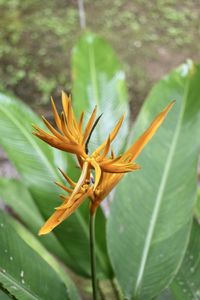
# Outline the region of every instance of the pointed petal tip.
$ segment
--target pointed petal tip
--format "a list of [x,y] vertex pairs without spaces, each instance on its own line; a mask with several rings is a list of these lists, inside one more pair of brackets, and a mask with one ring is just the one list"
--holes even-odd
[[63,96],[67,95],[66,94],[63,89],[61,92],[62,97]]
[[136,170],[139,170],[143,168],[139,165],[139,164],[135,163],[134,166]]
[[48,234],[49,233],[60,223],[56,224],[58,223],[51,223],[53,222],[49,223],[48,220],[40,229],[38,233],[39,236]]
[[50,98],[52,104],[54,104],[54,100],[52,96]]
[[42,117],[41,115],[42,120],[47,127],[48,122],[49,123],[47,119],[42,115]]
[[65,204],[67,203],[63,204],[59,206],[54,208],[56,211],[66,210],[65,209],[67,208],[67,204]]
[[166,108],[166,111],[169,111],[176,102],[175,98]]
[[48,234],[51,230],[49,228],[47,229],[42,227],[38,233],[38,236],[40,236]]
[[118,122],[122,123],[124,120],[126,115],[127,114],[123,113]]
[[62,90],[61,95],[62,102],[66,101],[68,102],[72,101],[71,100],[70,94],[68,97],[67,93]]
[[36,130],[40,129],[39,128],[36,124],[31,124],[32,127]]

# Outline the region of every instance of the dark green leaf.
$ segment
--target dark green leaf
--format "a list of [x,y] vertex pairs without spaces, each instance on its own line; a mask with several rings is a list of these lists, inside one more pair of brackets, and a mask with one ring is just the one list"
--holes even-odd
[[35,251],[54,269],[66,286],[67,288],[67,292],[70,298],[70,300],[79,300],[80,298],[76,289],[75,285],[70,278],[67,272],[68,270],[48,251],[35,236],[20,223],[13,218],[9,218],[9,222],[20,237],[21,238]]
[[[32,198],[30,193],[24,184],[18,180],[12,179],[0,178],[0,197],[3,201],[22,222],[28,227],[31,232],[37,235],[39,230],[45,221],[44,217],[40,213],[33,199]],[[55,235],[51,233],[44,238],[40,239],[46,247],[61,258],[65,260],[66,254],[63,248],[56,239]]]
[[12,298],[7,295],[7,294],[0,290],[0,299],[3,300],[11,300]]
[[0,281],[3,286],[3,288],[7,290],[18,299],[23,300],[28,300],[33,299],[37,300],[52,299],[52,300],[59,299],[69,299],[66,288],[54,270],[33,250],[21,239],[10,224],[9,221],[8,216],[4,214],[0,211],[0,222],[1,226],[0,231],[0,238],[1,242],[0,249]]
[[43,224],[44,220],[40,214],[40,213],[31,196],[25,185],[20,182],[19,180],[15,179],[0,178],[0,197],[6,205],[8,205],[17,215],[21,220],[23,222],[27,225],[32,232],[37,234],[39,229]]
[[172,293],[174,294],[174,300],[200,300],[200,225],[194,220],[191,234],[189,246],[180,269],[176,277],[171,286]]
[[160,296],[155,298],[155,300],[175,300],[174,297],[172,297],[171,291],[168,289],[163,292],[162,293]]

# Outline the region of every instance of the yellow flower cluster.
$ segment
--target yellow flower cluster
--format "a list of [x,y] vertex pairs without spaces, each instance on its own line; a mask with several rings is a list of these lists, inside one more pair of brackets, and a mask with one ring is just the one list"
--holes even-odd
[[[53,147],[76,155],[81,169],[81,174],[79,179],[76,183],[67,176],[64,172],[60,170],[65,179],[69,183],[70,187],[58,183],[56,184],[69,194],[66,196],[61,196],[63,202],[46,222],[39,232],[40,235],[49,233],[76,210],[87,197],[91,200],[90,211],[93,214],[103,199],[109,194],[125,173],[140,169],[139,165],[133,162],[146,144],[150,140],[165,118],[167,114],[173,105],[174,101],[167,106],[163,111],[158,114],[150,126],[127,151],[123,154],[115,157],[114,152],[110,148],[112,142],[115,138],[123,122],[124,116],[122,116],[108,137],[92,154],[88,154],[88,142],[97,120],[96,119],[97,108],[94,109],[83,131],[83,123],[84,113],[81,113],[80,119],[77,121],[74,114],[70,97],[69,97],[62,91],[62,102],[63,110],[60,117],[53,101],[51,98],[53,114],[57,128],[56,130],[44,117],[43,120],[50,133],[48,133],[35,125],[33,134]],[[94,172],[94,178],[92,174]]]

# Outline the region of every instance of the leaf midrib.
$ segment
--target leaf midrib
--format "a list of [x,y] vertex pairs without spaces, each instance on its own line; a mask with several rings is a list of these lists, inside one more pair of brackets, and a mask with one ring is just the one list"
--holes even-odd
[[94,50],[93,45],[90,44],[88,45],[89,49],[89,63],[90,69],[91,81],[93,85],[94,91],[94,95],[96,104],[99,105],[99,92],[98,88],[96,67],[95,65]]
[[162,197],[165,189],[166,181],[167,181],[173,157],[177,143],[178,139],[185,110],[187,96],[189,88],[189,84],[188,82],[186,88],[185,93],[183,99],[183,103],[182,108],[180,112],[180,115],[179,120],[177,124],[176,129],[169,153],[165,166],[163,175],[161,179],[161,182],[157,195],[154,208],[150,219],[150,223],[148,227],[147,236],[144,246],[142,254],[141,261],[138,271],[136,285],[135,283],[134,295],[138,295],[140,290],[144,273],[145,267],[147,260],[152,240],[156,225],[156,223],[161,205],[162,201]]
[[[34,293],[23,286],[19,284],[19,282],[15,280],[12,276],[8,274],[4,274],[4,273],[0,271],[0,275],[6,280],[4,281],[7,281],[20,290],[21,290],[30,297],[31,297],[31,299],[35,300],[42,299],[42,298]],[[12,292],[11,290],[11,286],[9,287],[5,287],[10,293],[14,294],[12,289]],[[16,292],[18,291],[16,290],[15,290]]]
[[48,168],[54,175],[57,179],[60,179],[58,175],[55,171],[51,165],[49,161],[41,150],[37,143],[32,139],[31,139],[29,134],[25,129],[25,127],[21,126],[17,119],[13,118],[12,114],[10,114],[8,110],[5,109],[1,106],[0,108],[7,116],[20,130],[29,142],[37,151],[40,155],[40,156],[44,162],[44,164],[46,164]]

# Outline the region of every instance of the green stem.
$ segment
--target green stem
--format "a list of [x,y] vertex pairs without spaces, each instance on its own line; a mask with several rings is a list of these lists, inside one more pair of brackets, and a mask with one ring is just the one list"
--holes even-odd
[[96,265],[95,248],[95,217],[96,213],[91,214],[90,212],[89,234],[90,232],[90,251],[91,269],[92,284],[93,296],[93,300],[97,300],[97,287],[96,270]]
[[106,298],[101,287],[100,282],[101,281],[97,281],[99,296],[100,294],[100,299],[102,300],[106,300]]
[[115,295],[116,299],[121,300],[123,299],[123,296],[120,289],[118,284],[116,280],[114,279],[112,279],[111,282],[112,287]]

